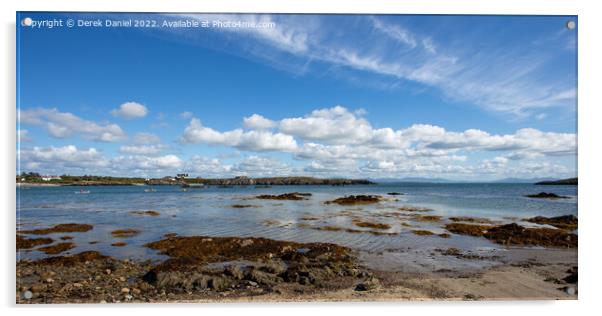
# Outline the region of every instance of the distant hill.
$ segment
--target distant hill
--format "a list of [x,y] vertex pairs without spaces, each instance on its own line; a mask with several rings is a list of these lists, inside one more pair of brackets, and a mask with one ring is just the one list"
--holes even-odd
[[542,182],[554,181],[558,179],[552,178],[506,178],[495,180],[488,181],[484,180],[483,181],[467,180],[456,180],[441,178],[412,177],[405,177],[403,178],[387,178],[371,179],[369,180],[378,183],[445,183],[517,183],[534,184]]
[[543,181],[535,183],[537,185],[578,185],[578,178],[570,178],[566,179],[556,180],[547,181]]
[[557,180],[556,179],[552,178],[526,178],[528,179],[522,178],[503,178],[505,179],[502,179],[491,181],[493,183],[534,183]]
[[407,177],[403,178],[389,178],[371,179],[369,180],[378,183],[397,183],[401,182],[412,183],[446,183],[463,182],[467,182],[465,181],[460,181],[441,178],[432,178],[412,177]]

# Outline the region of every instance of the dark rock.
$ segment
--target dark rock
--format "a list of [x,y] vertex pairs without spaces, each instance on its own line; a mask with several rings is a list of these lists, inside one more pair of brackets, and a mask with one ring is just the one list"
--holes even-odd
[[376,278],[374,277],[370,277],[365,281],[356,285],[355,290],[358,291],[368,291],[376,289],[380,287],[380,281]]
[[578,281],[578,268],[579,267],[575,266],[573,267],[566,272],[570,274],[564,278],[562,279],[566,282],[572,284],[576,284]]
[[380,196],[372,195],[351,195],[340,198],[338,198],[332,201],[328,201],[324,203],[327,204],[331,204],[348,205],[367,204],[371,204],[379,202],[382,198]]
[[525,195],[525,197],[534,198],[553,199],[566,199],[569,197],[563,196],[558,195],[554,193],[539,192],[541,193]]

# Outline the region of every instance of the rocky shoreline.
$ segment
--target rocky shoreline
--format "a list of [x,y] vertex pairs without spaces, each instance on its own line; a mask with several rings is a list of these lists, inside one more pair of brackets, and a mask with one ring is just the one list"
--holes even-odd
[[92,251],[84,252],[69,256],[50,257],[34,261],[21,260],[17,264],[17,303],[42,303],[163,302],[179,300],[216,299],[223,297],[239,297],[261,295],[269,293],[301,295],[318,291],[333,291],[350,287],[357,287],[359,292],[372,289],[377,281],[372,274],[358,266],[355,255],[349,248],[327,243],[300,243],[272,240],[263,238],[209,237],[203,236],[181,237],[173,236],[147,245],[150,249],[155,249],[171,258],[159,263],[120,260]]
[[[21,304],[79,303],[144,303],[274,301],[385,301],[416,300],[577,299],[577,278],[576,253],[560,254],[564,259],[559,260],[554,251],[524,249],[517,259],[511,260],[495,257],[501,263],[489,268],[470,271],[442,269],[428,273],[409,273],[369,269],[360,265],[354,253],[349,257],[343,247],[322,245],[307,252],[295,246],[288,250],[289,243],[264,241],[273,252],[250,251],[258,256],[251,260],[229,260],[202,264],[184,260],[176,255],[161,263],[146,261],[138,262],[113,258],[91,251],[68,256],[50,257],[35,261],[21,261],[17,263],[16,303]],[[464,253],[456,249],[442,250],[442,255],[456,257],[463,260],[490,260],[494,257],[483,257]],[[240,246],[258,239],[237,238],[218,241],[224,245],[236,243]],[[186,239],[163,240],[169,250],[174,243],[187,242],[188,237],[181,237]],[[339,250],[345,251],[344,257],[339,257]]]

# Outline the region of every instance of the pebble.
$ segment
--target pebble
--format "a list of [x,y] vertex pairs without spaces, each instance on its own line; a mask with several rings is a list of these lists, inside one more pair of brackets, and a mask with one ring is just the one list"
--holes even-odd
[[28,300],[32,298],[33,297],[33,293],[30,291],[25,291],[23,294],[23,298],[27,299]]
[[566,287],[565,290],[566,294],[571,295],[575,295],[576,293],[576,291],[574,287]]
[[111,274],[112,271],[110,269],[106,269],[105,272],[107,274]]
[[141,293],[141,290],[136,288],[135,288],[131,290],[133,291],[132,292],[137,295]]
[[125,282],[126,280],[126,278],[122,276],[123,277],[121,277],[118,279],[122,282]]
[[48,278],[44,281],[47,283],[52,283],[55,281],[51,278]]
[[130,291],[130,289],[128,288],[122,288],[121,291],[123,293],[129,293]]
[[98,303],[102,304],[106,304],[108,302],[106,300],[102,300]]
[[75,287],[79,288],[83,286],[81,283],[73,283],[73,285],[72,283],[73,287]]

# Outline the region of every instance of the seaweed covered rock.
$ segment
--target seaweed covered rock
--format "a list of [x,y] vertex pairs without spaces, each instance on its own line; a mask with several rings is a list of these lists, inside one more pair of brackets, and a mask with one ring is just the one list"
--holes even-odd
[[531,246],[558,247],[574,248],[577,247],[578,239],[577,235],[559,229],[539,228],[526,228],[515,223],[497,226],[474,225],[470,224],[454,223],[444,226],[447,230],[453,233],[480,237],[484,237],[499,244],[508,245]]
[[[182,290],[189,290],[195,288],[195,284],[185,281],[196,274],[205,275],[212,278],[216,276],[222,277],[219,282],[229,284],[229,287],[239,287],[250,282],[269,289],[282,282],[288,282],[321,287],[336,279],[337,276],[354,276],[357,272],[355,261],[350,249],[339,245],[323,243],[300,243],[259,238],[217,237],[194,236],[192,237],[174,237],[147,244],[149,248],[158,250],[171,258],[155,267],[145,275],[145,280],[158,287],[178,287]],[[209,289],[219,290],[209,283]],[[172,280],[167,282],[161,280]]]
[[51,244],[54,240],[50,238],[28,238],[20,235],[16,235],[16,248],[17,250],[22,249],[29,249],[40,245]]
[[338,198],[334,200],[325,202],[325,204],[351,205],[365,204],[369,204],[378,203],[381,199],[381,197],[376,195],[351,195],[339,198]]
[[550,217],[539,216],[527,219],[526,221],[538,224],[542,224],[549,225],[556,227],[560,229],[569,230],[573,230],[577,229],[578,225],[578,218],[573,215],[562,215],[564,216]]
[[311,196],[311,193],[304,193],[295,192],[291,193],[287,193],[278,195],[260,195],[256,197],[257,199],[278,200],[306,200],[308,196]]
[[525,195],[525,197],[533,198],[548,199],[567,199],[568,197],[555,194],[556,193],[552,193],[540,192],[541,193]]
[[30,230],[19,231],[23,234],[27,234],[44,235],[54,233],[61,233],[82,232],[86,232],[93,229],[93,225],[85,224],[70,223],[66,224],[59,224],[49,228]]

